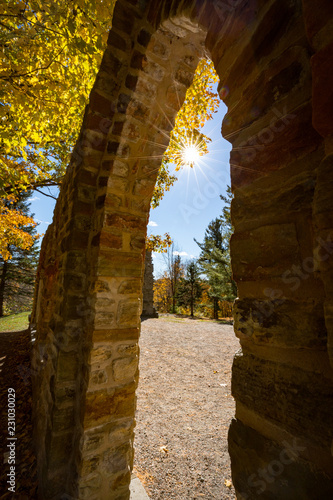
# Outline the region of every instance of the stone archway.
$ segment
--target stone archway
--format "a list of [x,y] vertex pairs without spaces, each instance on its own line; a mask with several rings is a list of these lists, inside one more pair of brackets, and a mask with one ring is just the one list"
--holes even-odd
[[242,343],[242,353],[235,358],[233,373],[233,393],[236,400],[236,417],[230,428],[229,441],[234,484],[239,498],[328,498],[332,492],[332,418],[332,369],[329,364],[327,339],[331,336],[332,203],[331,150],[332,119],[327,110],[330,98],[326,80],[332,51],[328,21],[332,16],[330,5],[323,0],[322,12],[312,16],[308,0],[259,1],[255,0],[185,0],[177,2],[146,0],[118,0],[105,54],[85,113],[82,128],[55,210],[54,219],[43,240],[33,321],[36,339],[33,358],[35,439],[37,448],[41,498],[127,499],[132,464],[136,383],[138,379],[138,350],[144,246],[150,199],[156,179],[160,157],[200,56],[208,50],[220,78],[220,92],[229,109],[223,124],[223,135],[232,143],[231,176],[235,196],[232,209],[235,232],[232,242],[232,263],[240,294],[235,309],[235,330]]

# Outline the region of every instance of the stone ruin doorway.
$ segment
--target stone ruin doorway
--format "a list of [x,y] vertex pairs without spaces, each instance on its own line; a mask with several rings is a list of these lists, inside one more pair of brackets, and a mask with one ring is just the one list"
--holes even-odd
[[138,361],[135,349],[139,338],[143,257],[150,200],[159,164],[146,158],[154,156],[154,142],[165,145],[180,103],[175,101],[176,93],[184,96],[202,51],[208,51],[219,76],[221,94],[229,110],[222,127],[223,135],[232,143],[231,176],[234,195],[232,213],[235,230],[231,247],[234,276],[238,284],[239,298],[235,307],[235,330],[241,341],[242,353],[234,360],[232,389],[236,402],[236,416],[228,434],[234,484],[239,498],[288,499],[330,498],[332,494],[332,368],[330,364],[332,327],[332,156],[331,75],[329,62],[333,52],[329,23],[333,16],[331,3],[321,0],[314,14],[310,1],[290,0],[261,2],[257,0],[185,0],[177,2],[146,0],[118,0],[106,49],[57,205],[42,246],[33,321],[36,337],[33,360],[35,440],[38,456],[40,499],[127,499],[133,453],[133,437]]

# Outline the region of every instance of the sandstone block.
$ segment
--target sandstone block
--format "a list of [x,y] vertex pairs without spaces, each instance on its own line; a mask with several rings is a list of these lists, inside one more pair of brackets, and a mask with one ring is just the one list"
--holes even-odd
[[117,422],[111,426],[108,435],[108,439],[111,446],[113,448],[117,447],[122,444],[127,443],[131,440],[134,427],[134,419],[127,419],[124,421]]
[[109,474],[115,474],[122,471],[128,471],[131,450],[130,446],[127,444],[122,446],[115,449],[111,449],[107,451],[103,454],[103,457],[100,465],[101,469]]
[[300,256],[299,245],[295,225],[291,223],[289,224],[283,224],[269,225],[241,233],[234,233],[231,242],[231,256],[233,268],[233,276],[235,280],[255,280],[264,279],[268,277],[278,277],[295,264],[300,264]]
[[123,280],[119,286],[118,291],[119,294],[135,294],[140,293],[141,289],[141,280],[137,279],[133,279],[129,280]]
[[315,348],[324,348],[327,341],[327,335],[323,312],[323,304],[317,301],[299,302],[278,298],[275,300],[236,300],[234,307],[234,326],[236,335],[241,339],[250,340],[255,343],[261,345],[272,345],[284,347]]
[[131,382],[133,379],[138,367],[138,358],[133,358],[121,358],[113,361],[112,365],[113,367],[113,376],[115,381],[122,384]]
[[58,382],[70,382],[76,380],[77,375],[78,371],[78,361],[76,352],[59,352],[57,360],[57,372],[56,377]]
[[[293,435],[301,438],[305,438],[312,441],[313,445],[320,447],[329,454],[333,432],[332,422],[333,408],[333,385],[331,380],[320,374],[320,366],[318,366],[318,373],[309,372],[299,368],[283,363],[283,359],[278,363],[258,358],[253,355],[245,354],[235,356],[233,366],[232,393],[237,401],[279,427],[285,429]],[[323,357],[328,356],[323,352]],[[297,348],[294,355],[297,356]]]
[[297,499],[330,498],[333,493],[333,488],[331,480],[324,472],[300,458],[300,453],[306,451],[305,443],[294,438],[287,438],[282,442],[270,440],[263,436],[253,429],[245,425],[239,420],[233,420],[229,432],[228,438],[231,461],[233,483],[237,493],[237,497],[241,499],[256,500],[260,498],[264,500],[275,499],[293,500]]
[[112,356],[112,346],[108,345],[101,345],[101,346],[93,348],[91,354],[91,363],[94,364],[102,363],[108,361]]
[[92,371],[91,375],[90,382],[92,385],[98,385],[105,384],[108,380],[108,378],[105,370],[94,370],[96,371]]
[[117,347],[117,352],[121,355],[126,355],[133,356],[133,355],[137,356],[139,352],[139,346],[136,344],[122,344]]
[[88,452],[95,451],[99,449],[103,444],[105,440],[105,434],[104,432],[96,431],[88,431],[90,432],[85,432],[84,437],[84,450]]
[[139,318],[141,305],[139,300],[128,299],[130,300],[124,300],[120,301],[118,305],[117,318],[117,324],[120,326],[134,327],[137,326]]
[[116,417],[116,419],[130,417],[134,417],[135,405],[135,384],[134,383],[125,387],[112,390],[101,390],[97,392],[87,393],[86,402],[86,407],[84,423],[86,428],[92,427],[98,425],[109,422]]
[[113,325],[115,325],[115,313],[113,312],[105,312],[97,311],[95,317],[95,328],[100,330],[104,329],[108,329]]

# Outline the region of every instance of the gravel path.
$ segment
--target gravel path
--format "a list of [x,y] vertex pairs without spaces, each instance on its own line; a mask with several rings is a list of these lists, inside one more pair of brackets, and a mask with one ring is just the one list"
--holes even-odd
[[[140,372],[135,450],[135,473],[141,479],[152,500],[236,499],[230,483],[230,466],[227,448],[227,433],[229,424],[234,412],[234,402],[230,392],[230,380],[232,359],[239,346],[231,326],[218,324],[210,321],[183,319],[171,316],[142,322]],[[32,449],[31,395],[30,362],[29,354],[30,342],[29,332],[0,333],[0,452],[2,462],[6,452],[8,387],[13,387],[16,393],[17,479],[17,499],[28,500],[37,498],[36,462]],[[0,499],[12,498],[7,489],[7,467],[2,463],[0,469]]]
[[152,500],[236,499],[231,483],[230,464],[227,446],[227,434],[229,425],[234,413],[234,401],[230,392],[231,367],[234,354],[239,348],[239,343],[233,332],[232,326],[209,321],[194,320],[167,316],[156,319],[149,319],[143,322],[140,343],[140,380],[138,394],[136,435],[135,442],[135,472],[143,483]]

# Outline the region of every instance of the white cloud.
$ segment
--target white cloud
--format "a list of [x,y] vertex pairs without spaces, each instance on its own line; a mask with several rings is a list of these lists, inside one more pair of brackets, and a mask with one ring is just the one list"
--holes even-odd
[[40,219],[35,219],[36,222],[40,224],[44,224],[48,225],[52,223],[51,222],[39,220]]
[[173,255],[184,256],[188,256],[188,253],[183,251],[181,252],[175,251],[174,250]]
[[32,202],[39,200],[40,200],[40,198],[36,196],[35,197],[29,198],[30,199],[27,201]]
[[158,225],[157,223],[153,221],[149,221],[148,226],[155,227],[159,226]]
[[194,255],[190,255],[190,259],[191,257],[192,259],[196,257]]

